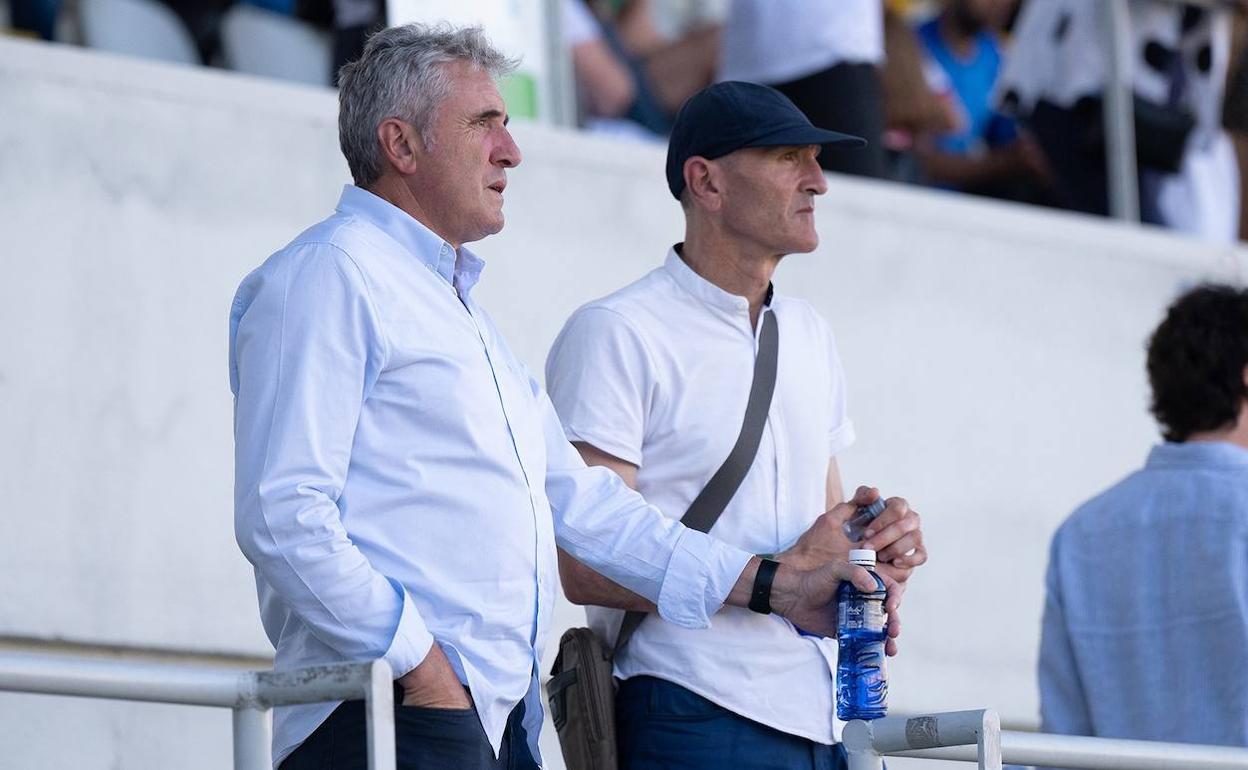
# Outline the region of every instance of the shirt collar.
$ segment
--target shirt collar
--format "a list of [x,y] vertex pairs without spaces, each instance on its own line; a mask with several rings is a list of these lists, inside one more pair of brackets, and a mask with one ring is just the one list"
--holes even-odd
[[[663,268],[673,280],[696,299],[715,309],[726,313],[736,320],[743,315],[748,319],[749,309],[749,302],[747,298],[726,291],[707,280],[694,271],[681,257],[677,250],[684,244],[678,244],[670,248]],[[765,306],[770,306],[775,287],[769,285]]]
[[1237,468],[1248,470],[1248,450],[1229,442],[1211,441],[1192,441],[1181,443],[1165,443],[1152,448],[1146,465],[1151,468],[1183,468],[1210,467]]
[[378,196],[360,187],[349,184],[344,186],[337,208],[338,212],[359,218],[379,228],[455,289],[462,297],[466,297],[478,281],[485,262],[463,246],[457,252],[449,243],[404,211]]

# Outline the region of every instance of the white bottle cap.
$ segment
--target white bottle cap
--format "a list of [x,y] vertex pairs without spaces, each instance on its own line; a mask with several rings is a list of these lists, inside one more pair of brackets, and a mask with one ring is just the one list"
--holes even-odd
[[869,549],[853,549],[849,551],[848,559],[851,564],[872,567],[876,566],[876,551]]

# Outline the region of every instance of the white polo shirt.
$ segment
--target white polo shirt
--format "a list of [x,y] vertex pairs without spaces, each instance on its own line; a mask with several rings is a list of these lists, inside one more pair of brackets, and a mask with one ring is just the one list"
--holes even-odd
[[[752,380],[757,334],[750,322],[747,299],[722,290],[693,272],[673,250],[663,266],[618,292],[584,306],[571,317],[554,344],[547,362],[547,387],[570,441],[583,441],[638,466],[638,488],[647,501],[678,520],[726,458],[739,434]],[[829,324],[805,301],[774,295],[771,302],[779,333],[777,385],[758,453],[744,481],[711,532],[719,539],[755,553],[774,553],[791,545],[826,508],[826,474],[829,458],[851,445],[855,434],[846,413],[844,374]],[[646,619],[616,661],[616,676],[652,675],[681,685],[736,713],[785,732],[825,743],[833,743],[835,641],[802,636],[779,615],[763,616],[742,608],[724,607],[702,631],[684,630],[653,616]],[[590,626],[613,643],[623,612],[590,607]]]

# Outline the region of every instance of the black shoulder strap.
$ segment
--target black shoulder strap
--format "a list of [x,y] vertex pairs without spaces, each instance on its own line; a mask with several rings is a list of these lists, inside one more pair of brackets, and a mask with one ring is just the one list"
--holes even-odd
[[[764,314],[750,392],[741,431],[731,452],[682,517],[681,522],[686,527],[702,532],[710,531],[739,487],[753,462],[758,450],[775,387],[778,355],[778,334],[774,311],[767,309]],[[614,648],[616,655],[625,645],[648,613],[629,610],[625,616]]]

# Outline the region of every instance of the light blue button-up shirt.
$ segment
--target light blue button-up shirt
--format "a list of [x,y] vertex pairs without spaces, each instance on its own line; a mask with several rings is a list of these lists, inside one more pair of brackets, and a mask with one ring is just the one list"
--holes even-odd
[[1121,738],[1248,746],[1248,450],[1228,442],[1192,442],[1154,447],[1145,467],[1082,506],[1062,526],[1053,539],[1048,572],[1039,672],[1043,729],[1047,732]]
[[[347,185],[335,213],[299,236],[242,281],[230,318],[230,374],[235,403],[237,540],[255,569],[262,618],[280,669],[384,657],[399,676],[420,663],[436,640],[471,693],[484,730],[497,752],[510,710],[525,699],[528,735],[535,758],[541,717],[536,671],[548,630],[557,581],[556,544],[610,578],[657,603],[662,617],[686,627],[706,627],[742,571],[750,554],[680,526],[659,513],[604,468],[587,468],[567,441],[550,402],[470,295],[484,264],[464,248],[457,251],[401,210],[366,191]],[[273,761],[280,762],[333,711],[332,702],[276,709]]]

